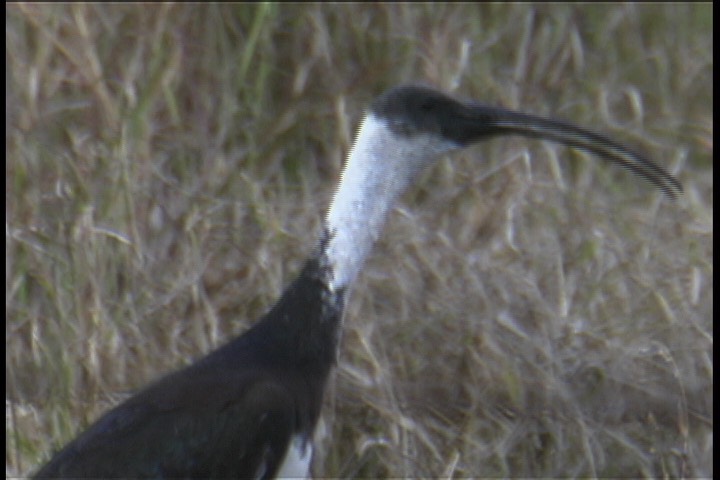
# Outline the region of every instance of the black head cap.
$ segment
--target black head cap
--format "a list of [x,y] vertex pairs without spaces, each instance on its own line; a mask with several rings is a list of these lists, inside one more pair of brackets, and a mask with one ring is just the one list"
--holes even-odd
[[[416,85],[400,85],[385,92],[374,101],[371,107],[371,111],[374,115],[387,120],[391,128],[395,133],[409,136],[421,133],[435,134],[462,146],[479,139],[482,135],[477,128],[484,123],[476,114],[470,115],[467,106],[440,92],[427,87]],[[496,132],[490,127],[486,134],[491,135]],[[493,121],[488,121],[487,126],[491,127]]]

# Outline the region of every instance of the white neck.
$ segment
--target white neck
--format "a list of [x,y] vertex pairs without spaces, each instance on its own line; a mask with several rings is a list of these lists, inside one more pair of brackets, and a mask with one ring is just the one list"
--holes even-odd
[[450,142],[441,142],[427,134],[405,136],[396,134],[388,127],[386,121],[370,113],[364,118],[342,174],[341,180],[326,218],[325,226],[330,236],[325,252],[332,274],[329,287],[332,291],[349,286],[357,275],[381,231],[387,214],[398,197],[424,168],[441,154],[457,146]]

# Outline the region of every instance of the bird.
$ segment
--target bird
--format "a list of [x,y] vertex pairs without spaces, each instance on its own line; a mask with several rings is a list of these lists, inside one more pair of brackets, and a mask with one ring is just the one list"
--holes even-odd
[[352,286],[398,197],[416,182],[420,174],[446,154],[497,136],[512,135],[548,140],[590,152],[649,181],[673,200],[683,192],[679,180],[644,156],[600,134],[563,121],[458,99],[426,85],[402,84],[389,89],[374,100],[361,121],[319,235],[319,240],[297,275],[266,314],[243,333],[188,366],[164,376],[107,412],[58,452],[37,471],[33,478],[309,478],[313,447],[313,439],[330,373],[337,361],[344,309]]

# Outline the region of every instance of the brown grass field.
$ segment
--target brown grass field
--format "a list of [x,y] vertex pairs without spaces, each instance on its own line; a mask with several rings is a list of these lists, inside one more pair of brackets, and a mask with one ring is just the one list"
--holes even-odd
[[368,102],[387,87],[404,82],[423,82],[462,97],[564,119],[607,134],[645,153],[679,177],[686,194],[674,203],[642,181],[591,156],[545,142],[510,137],[496,139],[441,160],[399,203],[350,297],[339,359],[328,391],[312,469],[316,478],[618,477],[679,478],[712,477],[713,425],[713,8],[711,4],[538,5],[526,4],[264,4],[237,5],[141,4],[9,4],[6,10],[6,476],[23,477],[103,412],[159,375],[186,365],[246,329],[272,305],[312,249],[355,128]]

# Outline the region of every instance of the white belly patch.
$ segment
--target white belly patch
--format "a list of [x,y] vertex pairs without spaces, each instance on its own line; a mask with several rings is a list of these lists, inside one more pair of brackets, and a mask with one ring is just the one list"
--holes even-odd
[[312,456],[312,443],[298,434],[292,438],[287,451],[275,478],[282,479],[305,479],[309,478],[309,473],[310,463]]

